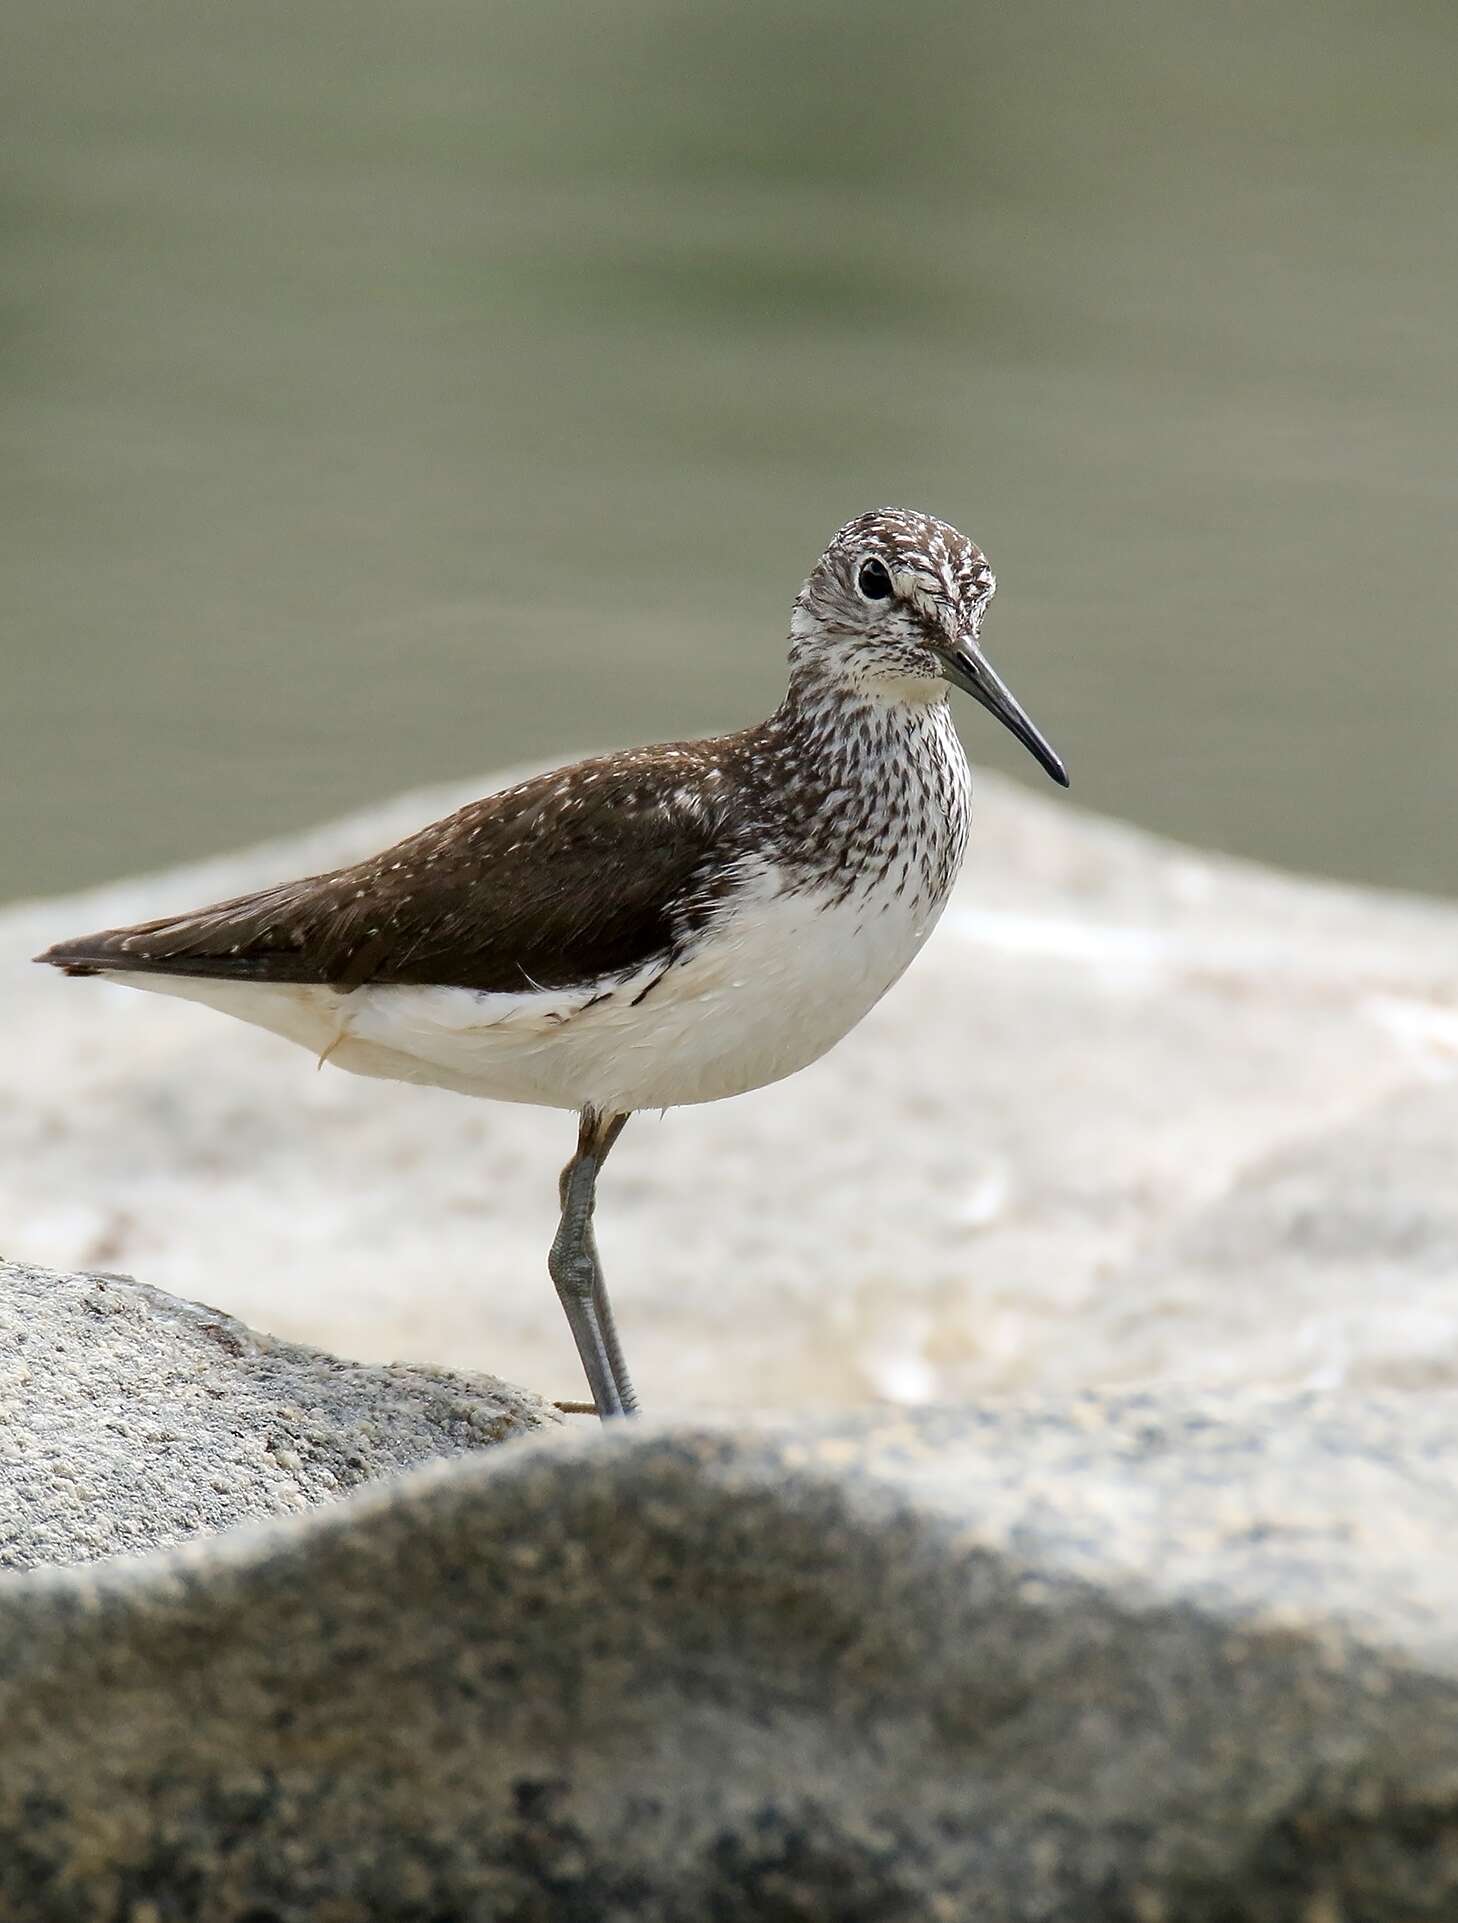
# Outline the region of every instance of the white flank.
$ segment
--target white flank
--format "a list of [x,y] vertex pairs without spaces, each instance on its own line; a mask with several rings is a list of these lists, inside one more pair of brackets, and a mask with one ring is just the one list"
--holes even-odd
[[712,928],[667,970],[658,962],[625,977],[572,990],[489,993],[450,987],[366,986],[347,994],[327,987],[247,983],[125,972],[110,977],[126,985],[194,1000],[294,1041],[335,1067],[364,1075],[439,1086],[472,1095],[574,1109],[587,1105],[613,1113],[717,1100],[783,1078],[817,1059],[857,1023],[901,975],[934,925],[942,904],[919,900],[912,886],[895,893],[903,871],[896,865],[878,885],[836,900],[827,890],[788,892],[774,863],[753,862]]

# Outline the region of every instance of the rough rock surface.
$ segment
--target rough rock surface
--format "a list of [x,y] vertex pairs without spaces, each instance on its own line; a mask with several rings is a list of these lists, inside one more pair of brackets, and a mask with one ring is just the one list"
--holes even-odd
[[[1021,1388],[1182,1379],[1372,1386],[1458,1379],[1458,1296],[1441,1282],[1452,1230],[1448,1151],[1458,1099],[1458,907],[1300,881],[1175,847],[992,779],[980,779],[969,867],[939,930],[910,974],[848,1040],[801,1077],[732,1102],[633,1122],[602,1182],[599,1234],[630,1359],[649,1409],[909,1403]],[[208,1011],[30,967],[27,957],[56,937],[189,905],[366,851],[464,798],[461,791],[412,796],[290,843],[0,916],[0,1248],[55,1267],[125,1269],[184,1295],[205,1294],[253,1323],[348,1354],[487,1365],[553,1395],[577,1394],[581,1374],[544,1267],[570,1118],[356,1079]],[[1364,1172],[1363,1141],[1392,1173],[1387,1188]],[[1387,1130],[1401,1127],[1401,1156],[1384,1152]]]
[[381,1475],[556,1424],[561,1417],[540,1400],[494,1379],[425,1368],[362,1366],[259,1334],[225,1314],[118,1276],[53,1274],[0,1262],[0,1568],[23,1568],[154,1549],[246,1520],[295,1512]]
[[837,1923],[1416,1923],[1458,1915],[1458,1413],[1453,1395],[1207,1400],[1171,1391],[798,1423],[641,1426],[525,1442],[439,1465],[309,1515],[140,1560],[0,1580],[0,1914],[63,1923],[144,1919],[454,1919],[458,1923],[741,1923],[835,1918]]

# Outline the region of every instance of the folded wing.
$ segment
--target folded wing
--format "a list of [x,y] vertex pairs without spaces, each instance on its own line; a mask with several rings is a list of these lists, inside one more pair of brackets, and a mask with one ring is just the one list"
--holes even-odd
[[368,982],[460,986],[489,991],[566,988],[631,971],[656,957],[667,957],[714,910],[705,870],[724,830],[727,781],[694,781],[692,762],[707,751],[696,744],[676,744],[631,758],[578,763],[479,801],[363,862],[179,915],[58,943],[36,959],[72,973],[166,973],[263,982],[327,984],[347,991]]

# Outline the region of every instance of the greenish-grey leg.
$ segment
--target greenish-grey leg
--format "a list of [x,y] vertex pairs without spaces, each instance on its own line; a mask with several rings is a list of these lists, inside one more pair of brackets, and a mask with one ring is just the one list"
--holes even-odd
[[548,1259],[549,1270],[566,1314],[600,1419],[636,1413],[638,1406],[622,1353],[592,1227],[596,1180],[603,1163],[626,1122],[626,1114],[604,1116],[585,1108],[580,1118],[577,1152],[560,1177],[561,1220]]

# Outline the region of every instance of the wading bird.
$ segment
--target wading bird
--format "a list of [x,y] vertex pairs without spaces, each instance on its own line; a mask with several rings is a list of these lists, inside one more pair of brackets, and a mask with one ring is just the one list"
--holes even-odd
[[963,858],[970,822],[970,774],[948,709],[949,686],[978,700],[1066,787],[1063,765],[982,654],[980,629],[996,583],[981,550],[949,525],[921,513],[890,508],[862,515],[838,531],[796,598],[791,622],[788,693],[768,720],[724,737],[617,752],[546,773],[472,804],[367,860],[188,913],[58,943],[38,959],[67,971],[188,998],[277,1033],[351,1072],[577,1111],[578,1149],[560,1177],[561,1219],[547,1262],[602,1418],[636,1408],[591,1227],[598,1173],[631,1113],[720,1099],[778,1080],[813,1062],[854,1027],[901,975],[937,922]]

